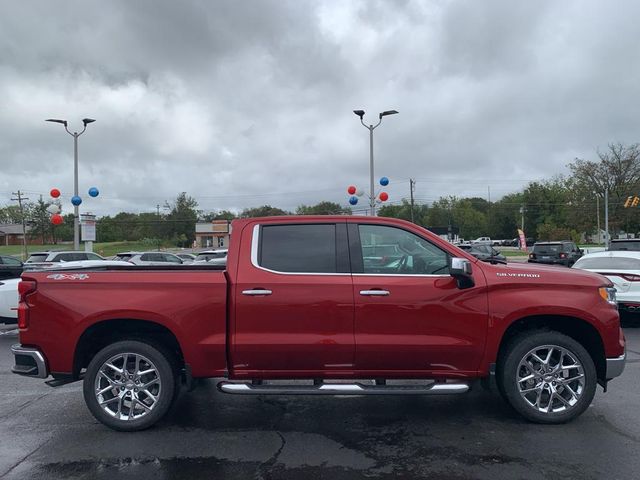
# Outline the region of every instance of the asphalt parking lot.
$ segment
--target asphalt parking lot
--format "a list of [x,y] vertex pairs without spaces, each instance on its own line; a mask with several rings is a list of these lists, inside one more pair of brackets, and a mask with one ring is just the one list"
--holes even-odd
[[467,395],[447,397],[239,397],[217,393],[214,381],[207,381],[194,392],[183,394],[172,413],[152,430],[135,433],[116,433],[96,422],[84,406],[80,382],[54,389],[35,379],[22,378],[10,373],[13,358],[8,347],[17,341],[16,334],[0,326],[0,479],[103,479],[110,478],[245,479],[249,478],[280,479],[426,478],[449,479],[637,479],[640,466],[640,328],[626,328],[629,361],[623,375],[611,383],[607,394],[599,390],[591,407],[579,419],[567,425],[545,426],[530,424],[518,417],[496,394],[487,393],[478,386]]

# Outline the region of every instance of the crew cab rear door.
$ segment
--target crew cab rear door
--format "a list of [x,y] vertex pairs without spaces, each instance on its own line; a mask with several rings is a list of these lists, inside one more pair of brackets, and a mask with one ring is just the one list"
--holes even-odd
[[353,368],[354,357],[353,312],[353,297],[346,229],[346,221],[332,221],[308,223],[285,223],[267,222],[243,228],[236,281],[232,288],[233,302],[230,361],[235,375],[250,375],[254,372],[269,372],[275,376],[282,374],[291,377]]
[[[474,274],[475,286],[464,290],[458,288],[455,279],[448,274],[448,253],[426,238],[399,227],[379,224],[348,223],[354,286],[355,316],[356,369],[375,376],[435,373],[449,375],[477,370],[484,348],[488,322],[488,307],[484,276],[479,270]],[[398,253],[383,260],[366,256],[367,246],[377,244],[396,245]]]

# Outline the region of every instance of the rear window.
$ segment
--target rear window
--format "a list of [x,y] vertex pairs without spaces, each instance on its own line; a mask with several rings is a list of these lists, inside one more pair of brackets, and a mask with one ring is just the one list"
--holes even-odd
[[200,261],[204,260],[208,261],[212,259],[215,259],[226,258],[227,254],[227,252],[208,252],[206,253],[201,253],[197,255],[196,260],[200,260]]
[[533,252],[538,254],[545,255],[549,255],[556,254],[562,251],[562,244],[546,244],[544,245],[534,245]]
[[277,225],[263,226],[260,235],[260,245],[258,262],[260,266],[280,272],[323,273],[337,273],[336,229],[335,224],[302,225]]
[[593,258],[583,258],[579,260],[574,264],[574,268],[586,269],[609,270],[640,270],[640,260],[635,258],[623,257],[595,257]]
[[50,254],[45,253],[43,254],[33,254],[27,259],[25,263],[35,263],[44,262],[49,255]]
[[640,240],[633,241],[629,240],[630,241],[612,241],[609,250],[612,251],[640,251]]

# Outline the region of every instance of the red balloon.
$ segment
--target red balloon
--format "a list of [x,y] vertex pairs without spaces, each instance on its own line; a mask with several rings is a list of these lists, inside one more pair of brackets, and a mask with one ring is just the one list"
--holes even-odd
[[50,192],[51,197],[56,198],[58,198],[59,197],[61,193],[60,192],[57,188],[52,188]]
[[381,192],[379,195],[380,200],[383,201],[383,202],[388,200],[389,196],[386,192]]
[[51,218],[51,222],[55,225],[59,225],[63,223],[64,221],[63,217],[59,214],[53,214]]
[[353,195],[355,194],[357,189],[356,188],[356,187],[352,185],[348,187],[347,191],[349,195]]

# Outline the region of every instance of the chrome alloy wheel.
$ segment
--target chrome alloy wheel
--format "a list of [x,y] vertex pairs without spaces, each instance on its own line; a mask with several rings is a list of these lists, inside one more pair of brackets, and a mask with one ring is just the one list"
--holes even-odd
[[94,391],[98,404],[107,414],[120,420],[136,420],[151,412],[158,402],[162,386],[157,367],[149,359],[142,355],[133,353],[121,353],[110,358],[102,364],[95,378]]
[[578,403],[585,389],[585,379],[584,368],[575,355],[565,348],[554,345],[543,345],[535,348],[526,353],[519,364],[516,375],[516,380],[519,393],[529,406],[542,413],[555,413],[569,410]]

